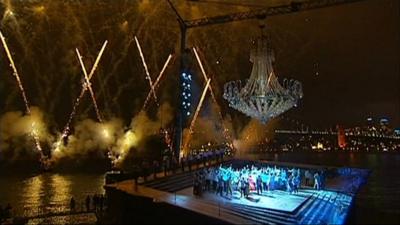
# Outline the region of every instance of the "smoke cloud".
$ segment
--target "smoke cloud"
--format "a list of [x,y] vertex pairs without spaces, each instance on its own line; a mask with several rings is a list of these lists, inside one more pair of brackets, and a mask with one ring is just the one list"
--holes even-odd
[[185,129],[183,134],[185,139],[190,138],[188,145],[189,148],[199,148],[203,145],[209,143],[216,144],[220,144],[227,141],[224,132],[224,124],[226,127],[226,121],[223,121],[219,114],[217,105],[209,100],[209,102],[205,101],[201,109],[200,108],[200,113],[194,124],[193,133],[190,137],[188,136],[189,128]]
[[105,157],[108,149],[113,145],[118,138],[123,132],[123,121],[117,118],[111,119],[102,123],[96,122],[91,119],[86,119],[77,123],[74,127],[74,133],[68,137],[67,145],[57,142],[53,144],[53,150],[52,161],[56,163],[64,158],[85,158],[92,154],[94,154],[99,157]]
[[[21,157],[21,155],[26,149],[30,149],[34,150],[34,136],[37,136],[40,142],[45,143],[51,143],[53,139],[49,132],[45,121],[43,112],[37,107],[31,107],[31,114],[25,114],[20,111],[12,111],[6,113],[0,117],[0,155],[6,154],[11,155],[12,159],[15,159]],[[30,156],[35,155],[34,152],[36,151],[26,151]]]
[[129,129],[116,141],[116,145],[113,147],[112,151],[116,156],[114,162],[117,167],[121,165],[130,151],[134,147],[143,150],[142,148],[146,142],[149,137],[158,134],[160,130],[163,126],[168,125],[172,121],[174,113],[172,108],[169,103],[163,103],[159,108],[157,112],[156,118],[152,119],[148,115],[145,111],[140,111],[132,120]]
[[274,130],[278,123],[279,119],[273,119],[265,125],[259,121],[254,119],[251,119],[248,124],[244,126],[242,130],[239,133],[238,138],[233,141],[234,148],[236,149],[238,154],[240,155],[244,154],[262,142],[273,138]]

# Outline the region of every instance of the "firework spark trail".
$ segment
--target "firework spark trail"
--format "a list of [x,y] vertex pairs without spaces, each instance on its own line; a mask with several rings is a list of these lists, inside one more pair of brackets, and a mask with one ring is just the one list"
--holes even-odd
[[[225,132],[223,132],[226,139],[227,140],[231,143],[233,143],[233,141],[231,137],[227,132],[228,130],[225,125],[224,122],[220,106],[217,101],[213,90],[211,85],[210,84],[209,88],[213,100],[217,107],[218,114],[220,118],[224,131]],[[196,58],[202,72],[203,76],[205,80],[208,80],[208,78],[205,71],[202,63],[199,56],[197,51],[195,47],[193,47],[193,50],[195,54]]]
[[[81,67],[85,77],[85,82],[86,86],[90,93],[95,109],[98,120],[101,124],[103,124],[103,120],[99,110],[94,92],[91,86],[91,85],[86,69],[79,51],[77,48],[76,51]],[[108,148],[108,155],[110,159],[112,159],[113,164],[115,164],[114,161],[114,155],[110,148]]]
[[182,151],[183,149],[184,154],[187,154],[187,147],[189,142],[191,138],[191,134],[193,133],[193,128],[196,120],[198,116],[199,112],[201,108],[206,95],[208,89],[210,84],[211,79],[208,79],[205,87],[202,94],[196,110],[190,125],[189,130],[185,139],[184,145]]
[[10,62],[10,67],[11,67],[13,71],[13,75],[14,75],[16,79],[20,90],[22,95],[26,110],[28,114],[32,113],[30,111],[29,103],[27,98],[18,73],[13,60],[7,44],[5,40],[5,38],[1,32],[0,30],[0,37],[5,50],[8,58]]
[[[164,65],[155,82],[153,85],[153,89],[156,90],[159,82],[160,82],[161,79],[170,61],[172,57],[172,54],[170,54],[167,59]],[[144,104],[142,108],[142,110],[143,110],[147,107],[148,103],[149,102],[152,95],[152,91],[150,91],[147,96]]]
[[[76,112],[76,110],[79,104],[81,99],[84,95],[86,90],[87,90],[86,85],[83,85],[81,92],[78,98],[77,98],[73,107],[73,109],[70,115],[67,123],[62,133],[61,139],[63,139],[67,137],[69,133],[70,129],[70,125],[74,116],[75,116]],[[88,76],[88,80],[90,81],[97,67],[103,53],[108,42],[107,40],[106,40],[103,45],[90,72]],[[60,142],[61,141],[57,142],[60,143]]]
[[[13,60],[7,44],[3,35],[0,30],[0,37],[8,58],[10,62],[10,67],[11,67],[13,71],[13,75],[14,75],[16,79],[23,98],[27,114],[30,116],[31,112],[28,100],[21,81],[17,70],[15,64]],[[32,135],[34,139],[36,147],[41,157],[41,161],[44,162],[45,158],[41,147],[40,142],[38,135],[34,130],[32,134]],[[31,125],[34,126],[34,124]]]
[[91,85],[86,69],[79,51],[77,48],[76,51],[81,67],[84,74],[85,79],[85,83],[87,88],[89,91],[93,102],[97,117],[100,123],[102,123],[102,119],[98,106],[94,92],[91,86]]
[[149,73],[147,65],[145,61],[144,56],[142,52],[141,47],[138,40],[136,36],[135,37],[135,41],[139,51],[145,71],[146,75],[147,80],[148,79],[151,90],[151,91],[153,94],[155,100],[158,106],[158,102],[157,98],[152,81]]

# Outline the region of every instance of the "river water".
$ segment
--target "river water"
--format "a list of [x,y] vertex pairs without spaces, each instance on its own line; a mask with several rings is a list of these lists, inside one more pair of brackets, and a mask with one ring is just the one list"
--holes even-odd
[[[69,210],[69,202],[72,196],[76,201],[76,208],[79,210],[84,207],[84,201],[87,195],[99,194],[103,194],[104,174],[68,174],[44,173],[42,174],[29,176],[22,174],[11,176],[9,175],[0,177],[0,205],[4,206],[8,203],[12,204],[14,214],[18,215],[31,216],[48,212],[64,212]],[[33,224],[66,224],[95,223],[97,218],[92,214],[86,214],[84,215],[56,217],[29,221]]]
[[[371,169],[372,172],[366,185],[362,187],[356,198],[354,210],[348,222],[362,224],[389,223],[398,224],[400,221],[400,154],[367,154],[345,153],[285,153],[273,154],[268,154],[256,155],[253,157],[276,161],[283,161],[301,163],[335,166],[348,166]],[[104,193],[103,187],[104,183],[104,174],[78,174],[45,173],[37,175],[26,175],[0,176],[0,205],[4,206],[9,201],[17,213],[27,215],[34,214],[38,208],[45,208],[54,211],[62,211],[68,210],[69,201],[72,196],[77,200],[77,208],[83,207],[84,200],[87,195],[99,194]],[[94,218],[79,218],[75,220],[71,220],[71,218],[58,218],[57,220],[43,221],[37,221],[37,223],[82,223],[90,222]]]

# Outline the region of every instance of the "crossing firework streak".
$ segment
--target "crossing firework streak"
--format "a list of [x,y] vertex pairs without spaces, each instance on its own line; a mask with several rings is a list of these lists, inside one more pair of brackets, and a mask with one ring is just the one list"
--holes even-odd
[[91,95],[92,100],[93,102],[97,117],[100,123],[101,121],[102,123],[102,119],[98,106],[93,89],[92,89],[86,69],[79,51],[77,48],[76,51],[82,70],[84,75],[85,81],[86,86],[89,91]]
[[[82,89],[80,93],[80,94],[76,100],[71,113],[69,117],[68,121],[62,133],[61,139],[62,139],[66,138],[69,134],[70,129],[70,125],[74,116],[75,116],[77,107],[80,103],[81,98],[84,96],[86,89],[87,91],[86,85],[83,85]],[[107,45],[108,41],[106,40],[103,45],[99,53],[91,70],[88,76],[88,82],[91,79],[97,67],[103,53]]]
[[[217,101],[213,90],[211,85],[210,84],[209,88],[213,100],[217,107],[218,113],[219,116],[224,130],[224,133],[223,131],[226,140],[230,142],[231,145],[233,142],[232,138],[231,137],[227,132],[228,130],[225,125],[223,119],[222,112],[221,114],[221,109]],[[199,56],[197,51],[195,47],[193,47],[193,50],[195,54],[197,61],[200,67],[202,73],[205,80],[208,80],[208,78],[205,71],[202,63]]]
[[[153,85],[153,89],[156,90],[159,83],[169,63],[172,57],[171,53],[164,64],[164,65],[157,78]],[[150,100],[152,93],[151,89],[147,96],[144,104],[142,108],[142,110],[146,108]]]
[[[101,123],[103,123],[103,120],[99,110],[94,92],[91,86],[91,85],[86,69],[79,51],[80,50],[76,49],[76,52],[85,78],[85,82],[86,86],[90,93],[95,109],[98,120]],[[114,158],[114,154],[112,152],[110,148],[108,148],[108,155],[110,159],[112,159]],[[104,129],[103,132],[103,134],[105,137],[109,137],[109,133],[108,135],[107,130]],[[111,161],[114,163],[114,160]]]
[[147,65],[144,58],[143,52],[142,52],[140,44],[136,36],[135,37],[135,41],[139,51],[140,55],[145,71],[146,75],[146,79],[148,79],[151,90],[151,91],[153,94],[155,100],[158,106],[158,102],[157,98],[152,81],[149,73]]

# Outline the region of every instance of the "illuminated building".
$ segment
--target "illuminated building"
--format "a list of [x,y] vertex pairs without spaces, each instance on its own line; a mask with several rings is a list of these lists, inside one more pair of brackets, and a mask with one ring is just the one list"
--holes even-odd
[[346,140],[345,132],[343,128],[338,125],[337,126],[337,130],[338,142],[338,146],[342,149],[344,149],[346,146],[347,145]]

